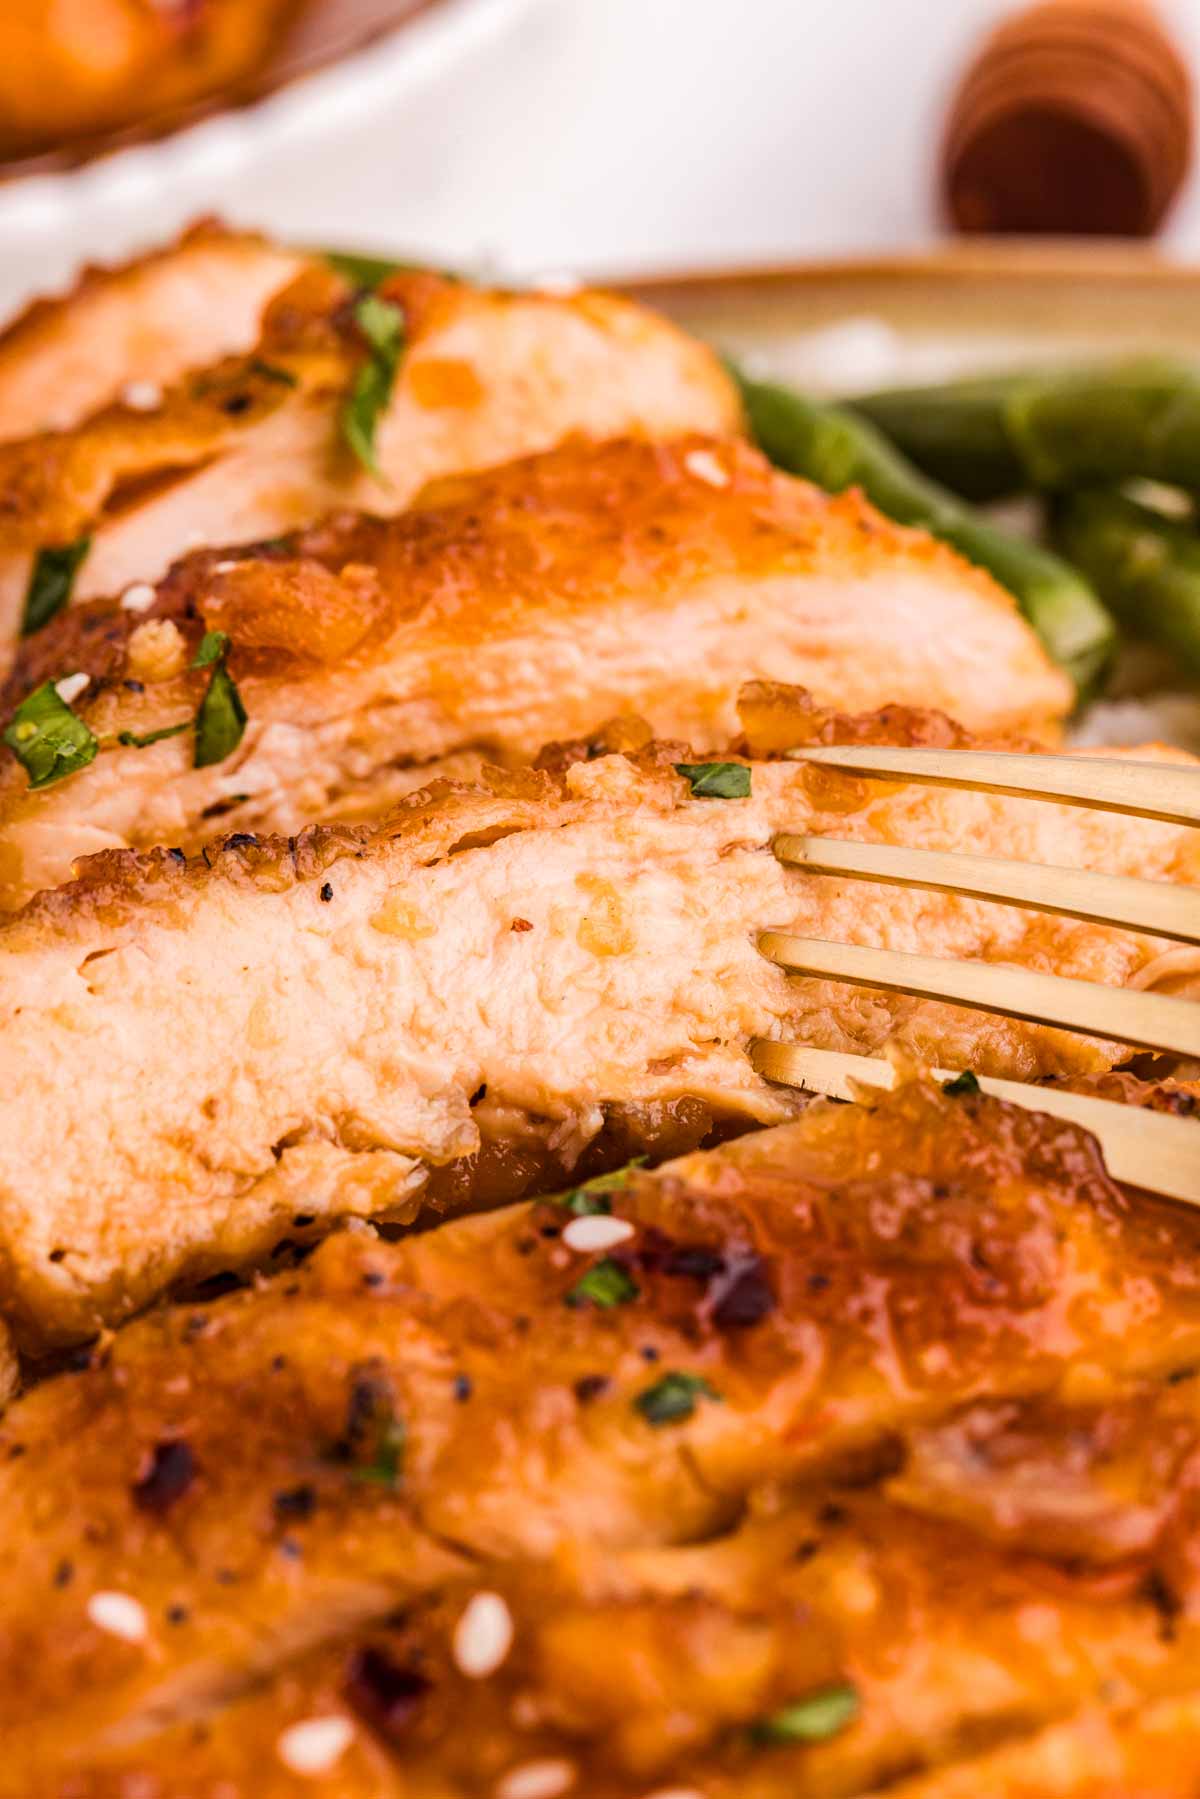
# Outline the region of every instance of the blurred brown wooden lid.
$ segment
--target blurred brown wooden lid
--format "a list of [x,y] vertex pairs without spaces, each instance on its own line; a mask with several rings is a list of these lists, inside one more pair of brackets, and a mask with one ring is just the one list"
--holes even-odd
[[949,118],[943,152],[943,192],[948,215],[960,231],[1148,236],[1157,228],[1184,180],[1192,152],[1192,97],[1188,67],[1146,0],[1044,0],[1002,24],[990,37],[963,80]]

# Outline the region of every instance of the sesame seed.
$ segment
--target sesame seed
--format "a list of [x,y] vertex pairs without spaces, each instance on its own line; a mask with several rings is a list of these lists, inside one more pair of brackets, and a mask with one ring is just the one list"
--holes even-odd
[[81,695],[90,683],[90,677],[86,673],[78,672],[64,677],[55,683],[55,690],[63,703],[69,705]]
[[98,1591],[89,1598],[86,1609],[88,1618],[97,1628],[131,1643],[142,1643],[148,1635],[148,1615],[139,1601],[129,1595],[114,1591]]
[[705,1795],[697,1789],[683,1788],[674,1788],[672,1789],[659,1789],[652,1793],[645,1795],[645,1799],[705,1799]]
[[237,559],[225,559],[213,565],[213,573],[220,575],[230,572],[238,568],[241,565]]
[[120,605],[121,609],[131,612],[143,612],[149,609],[154,603],[156,596],[156,589],[148,583],[135,583],[126,589],[121,596]]
[[281,1761],[294,1773],[304,1776],[320,1776],[329,1771],[347,1750],[354,1736],[354,1727],[350,1720],[339,1714],[305,1720],[284,1730],[277,1740],[276,1751]]
[[576,1772],[574,1764],[564,1759],[545,1759],[520,1765],[501,1778],[495,1789],[495,1799],[556,1799],[575,1784]]
[[461,1672],[471,1678],[484,1678],[496,1671],[507,1657],[513,1641],[514,1627],[510,1611],[503,1597],[493,1592],[481,1591],[473,1595],[460,1617],[454,1632],[453,1651],[455,1661]]
[[574,1218],[562,1231],[562,1240],[569,1248],[581,1252],[604,1251],[634,1236],[634,1226],[626,1220],[613,1216],[598,1213]]
[[163,403],[163,390],[157,383],[147,380],[131,380],[124,385],[120,392],[121,401],[126,408],[137,411],[152,411],[158,409]]
[[729,487],[730,477],[714,453],[704,449],[690,451],[684,458],[684,463],[688,470],[698,479],[715,488]]

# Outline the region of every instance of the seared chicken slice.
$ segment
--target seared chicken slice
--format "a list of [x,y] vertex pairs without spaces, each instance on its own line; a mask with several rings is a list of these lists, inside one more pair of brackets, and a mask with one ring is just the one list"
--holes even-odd
[[[1067,1721],[1051,1725],[1034,1736],[964,1760],[931,1775],[922,1775],[888,1787],[889,1799],[1023,1799],[1179,1799],[1200,1789],[1200,1690],[1134,1707],[1127,1704],[1106,1710],[1098,1703],[1085,1707]],[[120,1792],[105,1770],[90,1773],[96,1795]],[[364,1788],[367,1793],[391,1794],[391,1785]],[[94,1789],[86,1785],[82,1792],[90,1796]]]
[[380,390],[373,474],[350,449],[341,419],[350,389],[372,353],[357,323],[350,289],[332,270],[313,266],[271,303],[256,354],[219,363],[171,388],[154,411],[111,406],[69,433],[47,434],[0,446],[0,650],[17,632],[38,550],[91,540],[74,582],[74,598],[114,594],[159,577],[178,556],[200,545],[276,536],[341,505],[397,512],[432,476],[494,464],[580,434],[601,438],[627,433],[663,436],[690,430],[722,433],[738,427],[741,410],[731,383],[711,351],[632,302],[592,292],[567,297],[491,292],[429,274],[395,276],[380,291],[400,359],[389,395]]
[[[1199,1218],[1177,1206],[1128,1203],[1105,1175],[1093,1141],[1073,1128],[979,1098],[912,1085],[870,1110],[818,1102],[793,1124],[554,1201],[459,1221],[390,1245],[362,1231],[337,1235],[300,1268],[215,1303],[162,1309],[118,1334],[84,1373],[44,1382],[0,1422],[0,1724],[9,1769],[67,1772],[131,1749],[176,1719],[204,1715],[293,1657],[450,1587],[456,1623],[472,1584],[507,1591],[516,1624],[502,1716],[459,1700],[460,1726],[412,1749],[413,1783],[379,1791],[468,1795],[470,1754],[516,1761],[521,1733],[546,1729],[545,1753],[595,1759],[580,1791],[627,1794],[695,1784],[707,1757],[718,1796],[754,1791],[744,1726],[829,1685],[854,1684],[863,1721],[830,1742],[830,1792],[858,1790],[845,1778],[955,1747],[957,1728],[1042,1718],[1096,1691],[1097,1668],[1152,1680],[1173,1666],[1160,1634],[1168,1600],[1137,1599],[1138,1580],[1161,1558],[1189,1604],[1194,1582],[1179,1553],[1195,1540],[1196,1398],[1170,1383],[1200,1356]],[[539,1597],[549,1561],[584,1598],[573,1618]],[[716,1543],[764,1487],[759,1523]],[[817,1496],[781,1513],[781,1494],[799,1480]],[[1133,1378],[1167,1390],[1161,1402],[1124,1390]],[[1080,1369],[1087,1401],[1055,1399]],[[447,1650],[434,1636],[428,1667],[440,1677]],[[513,1705],[527,1673],[538,1703]],[[1059,1566],[1071,1528],[1074,1575]]]
[[[561,1204],[514,1207],[390,1243],[343,1231],[298,1269],[221,1301],[157,1311],[119,1334],[87,1371],[34,1388],[0,1422],[0,1722],[9,1768],[75,1767],[103,1742],[116,1749],[246,1689],[283,1661],[467,1574],[478,1560],[581,1566],[592,1600],[654,1586],[670,1653],[704,1655],[672,1603],[739,1592],[769,1638],[774,1598],[808,1616],[808,1649],[794,1631],[741,1660],[712,1649],[712,1687],[690,1683],[694,1705],[720,1726],[755,1715],[814,1686],[853,1677],[877,1744],[952,1737],[955,1713],[996,1714],[1045,1685],[1042,1707],[1078,1698],[1078,1665],[1104,1628],[1088,1618],[1088,1591],[1128,1599],[1131,1569],[1169,1555],[1195,1461],[1195,1397],[1130,1403],[1094,1433],[1078,1401],[1039,1420],[969,1403],[1051,1397],[1084,1368],[1088,1406],[1117,1400],[1132,1377],[1161,1385],[1200,1356],[1199,1218],[1178,1206],[1125,1203],[1083,1132],[979,1098],[912,1086],[871,1110],[818,1103],[794,1123],[646,1173],[633,1169]],[[671,1701],[637,1695],[640,1655],[613,1657],[587,1698],[597,1645],[585,1619],[546,1644],[564,1714],[585,1737],[599,1707],[671,1712]],[[704,1546],[735,1522],[753,1491],[794,1482],[843,1482],[835,1509],[767,1527],[775,1542]],[[1128,1670],[1163,1664],[1155,1604],[1117,1606]],[[1021,1647],[1039,1587],[1080,1649],[1067,1665],[1050,1630]],[[1010,1612],[983,1626],[978,1595],[949,1569],[992,1571]],[[1054,1567],[1073,1512],[1081,1599],[1072,1609]],[[650,1716],[641,1793],[651,1790],[663,1727]],[[891,1490],[853,1500],[851,1485],[892,1472]],[[435,1751],[455,1795],[453,1748]],[[600,1639],[630,1643],[610,1613]],[[536,1590],[528,1568],[508,1590]],[[1154,1454],[1139,1464],[1142,1423]]]
[[[80,881],[36,899],[0,926],[0,1306],[13,1308],[30,1340],[76,1336],[143,1303],[168,1282],[262,1253],[300,1215],[318,1227],[347,1214],[409,1221],[421,1208],[553,1186],[615,1117],[630,1148],[653,1140],[664,1108],[695,1107],[702,1123],[770,1122],[786,1116],[795,1098],[755,1076],[744,1051],[760,1035],[867,1053],[893,1040],[928,1062],[1021,1077],[1101,1071],[1129,1053],[1121,1046],[934,1003],[789,977],[756,951],[756,930],[769,925],[817,937],[1046,969],[1119,986],[1183,980],[1176,950],[1145,936],[953,896],[817,877],[776,861],[770,843],[784,829],[997,853],[1198,883],[1200,844],[1186,828],[998,796],[852,783],[787,762],[732,763],[706,798],[704,768],[682,744],[588,757],[583,745],[543,771],[487,772],[476,785],[435,783],[377,827],[318,827],[291,839],[234,835],[189,861],[178,851],[116,852],[91,859]],[[792,742],[828,725],[794,705]]]
[[[1043,1725],[1068,1717],[1070,1735],[1095,1740],[1097,1684],[1106,1679],[1116,1693],[1179,1691],[1200,1683],[1200,1630],[1186,1609],[1200,1594],[1186,1559],[1199,1548],[1200,1421],[1195,1406],[1147,1386],[1110,1406],[1052,1407],[1010,1401],[991,1407],[1028,1455],[1029,1490],[1011,1510],[1005,1540],[914,1510],[887,1474],[922,1449],[923,1432],[899,1433],[866,1471],[883,1483],[877,1494],[823,1484],[789,1500],[764,1496],[735,1529],[691,1546],[596,1552],[581,1540],[552,1564],[492,1564],[372,1629],[355,1631],[283,1668],[268,1684],[233,1703],[113,1750],[91,1750],[56,1791],[80,1799],[132,1792],[240,1799],[294,1791],[297,1775],[326,1779],[342,1799],[490,1793],[546,1763],[563,1771],[564,1791],[638,1799],[650,1791],[699,1792],[716,1799],[788,1799],[888,1789],[897,1769],[952,1767],[951,1791],[992,1795],[990,1778],[958,1786],[978,1744],[1007,1738],[1007,1764],[1034,1776],[1045,1760]],[[1088,1511],[1105,1502],[1113,1444],[1134,1477],[1148,1473],[1164,1503],[1161,1529],[1114,1569],[1087,1534]],[[1084,1528],[1067,1570],[1035,1532],[1040,1510],[1077,1510]],[[292,1514],[286,1539],[303,1555],[309,1525]],[[1150,1574],[1166,1558],[1185,1567],[1173,1587]],[[975,1470],[965,1463],[953,1480],[967,1492]],[[1172,1736],[1193,1711],[1176,1709]]]
[[[1045,730],[1069,705],[1069,690],[1004,592],[925,535],[892,526],[854,494],[835,499],[773,469],[748,445],[691,438],[657,446],[629,441],[571,446],[428,489],[414,509],[392,520],[344,515],[268,548],[198,553],[178,565],[137,613],[112,602],[72,609],[28,641],[7,688],[7,712],[44,679],[88,676],[74,707],[102,745],[94,764],[72,779],[35,791],[13,756],[0,749],[0,908],[69,879],[75,857],[109,847],[199,846],[214,828],[293,833],[309,822],[373,817],[437,772],[462,773],[471,749],[510,765],[531,760],[545,741],[585,735],[625,706],[646,715],[660,736],[686,738],[699,752],[727,742],[736,725],[736,687],[745,676],[807,683],[834,707],[870,707],[888,700],[943,705],[980,731]],[[225,632],[249,725],[223,761],[197,770],[192,731],[138,748],[127,744],[191,718],[208,678],[188,669],[202,624]]]
[[266,305],[311,259],[250,233],[235,233],[207,221],[190,229],[175,244],[117,267],[88,267],[65,296],[35,302],[0,334],[0,440],[71,429],[90,414],[117,402],[126,388],[135,404],[153,409],[156,389],[175,383],[188,369],[201,367],[227,355],[248,352],[259,337]]

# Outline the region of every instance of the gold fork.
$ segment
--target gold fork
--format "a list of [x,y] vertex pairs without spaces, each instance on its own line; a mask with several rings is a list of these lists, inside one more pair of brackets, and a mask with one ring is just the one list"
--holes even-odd
[[[790,972],[930,998],[1200,1060],[1200,1003],[1026,970],[811,939],[766,929],[757,938],[761,953]],[[815,873],[937,890],[1114,925],[1200,947],[1200,890],[1153,881],[958,852],[947,853],[823,837],[784,834],[772,846],[779,860]],[[796,748],[788,755],[847,774],[971,789],[1119,812],[1200,827],[1200,769],[1175,765],[1038,754],[865,746]],[[1081,1123],[1099,1139],[1114,1177],[1200,1205],[1200,1122],[1055,1089],[984,1077],[979,1086],[998,1097]],[[842,1098],[853,1097],[856,1083],[890,1085],[892,1070],[878,1059],[814,1050],[761,1039],[751,1047],[752,1061],[763,1078]]]

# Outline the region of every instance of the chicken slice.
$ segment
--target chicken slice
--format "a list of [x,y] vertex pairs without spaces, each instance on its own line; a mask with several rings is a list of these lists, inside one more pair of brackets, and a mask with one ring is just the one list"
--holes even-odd
[[[0,1310],[12,1306],[30,1338],[78,1335],[143,1303],[170,1281],[263,1253],[300,1214],[318,1227],[348,1214],[408,1221],[424,1207],[506,1197],[561,1181],[611,1125],[635,1152],[682,1105],[707,1127],[779,1121],[796,1102],[755,1075],[745,1052],[754,1037],[786,1037],[825,1048],[872,1053],[893,1041],[921,1061],[1023,1078],[1101,1072],[1129,1054],[1122,1046],[932,1002],[790,977],[756,951],[757,928],[1041,969],[1115,985],[1154,985],[1160,964],[1183,991],[1197,988],[1159,939],[959,897],[813,876],[775,860],[770,843],[784,829],[1020,856],[1196,884],[1200,879],[1197,834],[1162,823],[990,795],[850,782],[785,761],[732,764],[736,798],[693,793],[693,753],[680,744],[590,757],[582,745],[541,770],[485,773],[478,784],[435,783],[376,827],[315,827],[292,839],[233,835],[190,860],[175,850],[93,857],[78,882],[40,897],[0,926]],[[792,740],[826,729],[796,704]]]
[[[337,1234],[301,1267],[217,1302],[163,1308],[117,1334],[86,1371],[37,1386],[0,1422],[0,1725],[11,1769],[78,1768],[93,1754],[122,1754],[178,1719],[202,1718],[288,1661],[449,1590],[457,1620],[467,1582],[506,1590],[519,1625],[507,1698],[541,1680],[544,1704],[496,1713],[459,1703],[466,1740],[412,1753],[414,1793],[473,1794],[462,1758],[504,1753],[540,1720],[550,1754],[570,1753],[559,1729],[625,1776],[581,1789],[622,1795],[696,1784],[699,1760],[711,1754],[718,1799],[759,1766],[736,1725],[847,1678],[859,1693],[863,1723],[829,1748],[831,1768],[910,1764],[914,1744],[947,1753],[977,1720],[1031,1721],[1094,1691],[1096,1666],[1148,1681],[1198,1646],[1175,1601],[1137,1596],[1147,1569],[1191,1605],[1184,1551],[1195,1542],[1196,1400],[1181,1375],[1200,1358],[1199,1219],[1166,1203],[1128,1206],[1083,1132],[1029,1113],[914,1083],[870,1109],[818,1102],[792,1124],[553,1201],[465,1219],[390,1245],[362,1231]],[[1075,1572],[1061,1573],[1055,1491],[1076,1495]],[[1043,1472],[1042,1490],[1001,1497],[1002,1470],[1018,1451]],[[557,1618],[538,1597],[554,1570],[583,1596],[584,1611]],[[990,1519],[970,1487],[976,1468],[992,1473]],[[1163,1647],[1163,1607],[1180,1623],[1180,1648]],[[717,1542],[758,1493],[745,1534]]]
[[33,303],[0,336],[0,441],[71,429],[94,412],[117,403],[127,387],[135,403],[153,410],[155,390],[176,383],[188,369],[201,367],[230,354],[248,352],[258,339],[267,302],[294,279],[309,258],[251,233],[237,233],[207,221],[192,227],[174,244],[115,268],[88,268],[65,296]]
[[[887,1787],[890,1799],[1043,1799],[1176,1799],[1200,1789],[1200,1691],[1135,1707],[1088,1706],[1066,1721],[1050,1725],[1034,1737],[968,1759],[938,1772]],[[406,1793],[406,1788],[381,1785],[365,1792]],[[97,1795],[108,1792],[105,1775],[96,1771]]]
[[[214,815],[230,830],[295,832],[309,822],[373,817],[437,772],[462,773],[483,754],[508,765],[531,761],[545,741],[585,735],[625,706],[644,714],[661,736],[686,738],[700,752],[725,744],[736,727],[736,688],[748,676],[808,684],[830,705],[853,709],[893,700],[950,707],[974,730],[1045,732],[1066,710],[1070,693],[1006,593],[924,535],[892,526],[854,494],[835,499],[774,469],[746,444],[689,438],[661,445],[624,441],[567,447],[430,488],[412,511],[390,520],[344,514],[269,548],[199,553],[182,561],[136,613],[112,602],[72,609],[28,641],[7,688],[7,710],[45,679],[89,676],[74,706],[103,746],[95,762],[75,778],[35,791],[12,756],[0,748],[0,907],[69,879],[75,857],[101,849],[174,843],[190,851],[212,834]],[[187,669],[203,624],[226,632],[249,726],[224,761],[196,770],[192,731],[140,748],[121,744],[124,731],[142,738],[192,717],[207,678]]]
[[272,301],[255,355],[221,361],[169,389],[158,408],[142,412],[118,405],[93,415],[73,432],[45,434],[0,446],[0,648],[16,635],[38,551],[91,540],[73,583],[75,599],[114,594],[160,577],[178,556],[200,545],[275,537],[342,505],[397,512],[431,476],[493,464],[555,444],[574,433],[599,438],[627,433],[666,436],[692,429],[720,434],[738,427],[741,411],[731,382],[710,350],[634,303],[598,293],[558,296],[493,292],[429,274],[395,275],[373,303],[387,303],[401,359],[375,431],[376,475],[352,453],[340,422],[350,389],[370,357],[347,284],[331,270],[313,265]]
[[[84,1799],[148,1789],[160,1797],[291,1793],[298,1773],[335,1782],[340,1799],[493,1793],[535,1766],[563,1770],[564,1791],[637,1799],[652,1791],[701,1792],[713,1799],[818,1799],[889,1787],[898,1769],[937,1769],[929,1790],[993,1794],[990,1759],[975,1761],[980,1743],[1005,1741],[1000,1761],[1033,1777],[1044,1763],[1047,1721],[1091,1749],[1120,1738],[1122,1723],[1093,1707],[1098,1683],[1129,1706],[1134,1693],[1188,1690],[1200,1677],[1200,1632],[1184,1608],[1198,1593],[1190,1572],[1181,1588],[1151,1581],[1152,1557],[1124,1565],[1115,1579],[1076,1555],[1068,1569],[1038,1546],[996,1545],[957,1524],[947,1528],[894,1503],[887,1480],[878,1496],[827,1484],[786,1499],[762,1493],[738,1528],[695,1545],[598,1554],[582,1541],[551,1563],[486,1564],[429,1599],[295,1661],[255,1693],[138,1741],[97,1749],[54,1791]],[[1186,1419],[1193,1464],[1156,1552],[1185,1560],[1199,1545],[1194,1466],[1200,1433],[1194,1405]],[[1128,1404],[1064,1415],[1074,1434],[1091,1441],[1128,1422]],[[1138,1392],[1137,1449],[1151,1451],[1163,1409],[1152,1388]],[[1076,1442],[1046,1442],[1042,1476],[1071,1478]],[[824,1729],[788,1742],[782,1722],[824,1707]],[[1038,1429],[1037,1408],[1006,1401],[1005,1414]],[[1196,1713],[1187,1701],[1163,1709],[1176,1732]],[[300,1554],[308,1531],[303,1520],[287,1528]],[[910,1439],[898,1432],[889,1453],[902,1462]],[[1164,1630],[1163,1594],[1176,1613]]]

